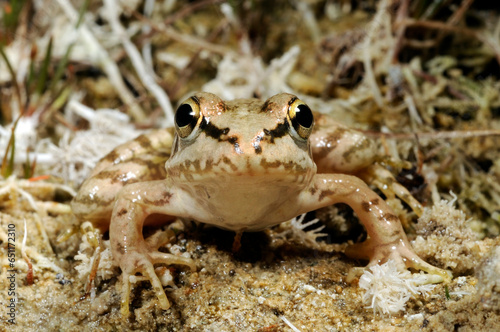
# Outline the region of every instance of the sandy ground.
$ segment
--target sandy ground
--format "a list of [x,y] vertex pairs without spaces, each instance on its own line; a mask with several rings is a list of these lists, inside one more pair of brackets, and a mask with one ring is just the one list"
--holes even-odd
[[[234,234],[213,228],[200,228],[179,234],[177,244],[197,262],[197,272],[191,272],[180,268],[172,269],[176,288],[167,292],[173,306],[168,310],[160,310],[148,282],[137,283],[132,294],[131,315],[127,320],[120,316],[120,275],[99,283],[94,300],[85,295],[85,282],[77,277],[74,256],[81,236],[74,235],[62,244],[57,244],[55,234],[72,224],[70,214],[56,217],[46,216],[41,220],[48,230],[47,235],[55,254],[45,254],[62,269],[60,274],[47,268],[35,272],[34,285],[26,285],[26,271],[22,270],[21,258],[17,257],[15,277],[17,298],[15,313],[16,325],[10,325],[6,300],[7,284],[2,283],[1,325],[5,330],[26,331],[30,330],[45,331],[81,329],[88,331],[139,330],[180,331],[293,331],[285,320],[301,331],[388,331],[392,330],[411,331],[467,331],[478,330],[494,331],[500,328],[500,313],[497,306],[485,306],[485,292],[478,294],[478,278],[472,275],[458,276],[448,285],[439,284],[429,294],[411,299],[402,313],[394,315],[375,314],[362,303],[362,292],[356,281],[347,284],[346,277],[350,269],[361,264],[346,257],[337,251],[341,246],[323,244],[321,249],[312,249],[289,240],[278,239],[276,230],[244,234],[240,254],[230,252]],[[6,223],[15,224],[17,237],[22,233],[21,219],[33,223],[33,213],[17,211],[10,214],[0,213],[3,228]],[[33,244],[43,253],[44,243],[41,239]],[[480,245],[491,248],[491,241],[478,241]],[[4,267],[1,277],[4,282],[9,274]]]

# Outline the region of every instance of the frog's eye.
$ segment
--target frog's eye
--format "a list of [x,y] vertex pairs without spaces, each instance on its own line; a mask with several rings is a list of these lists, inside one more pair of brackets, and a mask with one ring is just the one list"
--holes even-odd
[[288,112],[288,117],[291,124],[295,131],[301,138],[306,139],[309,137],[312,131],[314,121],[312,111],[305,103],[298,99],[294,99],[290,104]]
[[201,117],[200,114],[200,107],[198,99],[194,97],[192,97],[181,104],[177,109],[175,115],[175,122],[178,134],[181,138],[185,138],[189,136],[193,132]]

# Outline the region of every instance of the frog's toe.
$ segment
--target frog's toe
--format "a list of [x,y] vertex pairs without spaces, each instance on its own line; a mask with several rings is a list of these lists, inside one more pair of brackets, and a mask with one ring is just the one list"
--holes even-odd
[[196,270],[196,266],[194,262],[191,258],[188,258],[171,254],[170,254],[157,251],[150,254],[153,264],[178,265],[185,265],[190,267],[192,272]]
[[437,280],[437,282],[445,282],[447,283],[451,281],[453,277],[452,273],[450,271],[438,268],[426,262],[419,257],[410,249],[406,248],[406,252],[402,252],[394,256],[401,261],[403,261],[407,268],[412,268],[416,270],[420,270],[429,273],[427,274],[438,276],[442,278],[442,280]]
[[150,251],[156,251],[161,247],[165,246],[166,244],[174,242],[176,238],[175,232],[171,229],[169,228],[165,230],[159,230],[150,236],[146,238],[145,239],[145,243],[147,247],[148,247]]
[[421,216],[423,213],[423,208],[420,202],[416,199],[413,196],[408,190],[396,180],[390,171],[378,164],[374,164],[358,175],[367,182],[371,183],[384,193],[387,198],[396,196],[400,199],[407,203],[417,216]]
[[158,299],[159,304],[162,309],[166,310],[170,307],[170,303],[166,295],[161,282],[154,269],[154,264],[174,265],[186,265],[190,267],[192,271],[196,270],[196,265],[192,259],[171,254],[156,251],[148,254],[142,254],[138,252],[133,253],[129,253],[128,257],[122,257],[122,261],[120,265],[122,270],[123,285],[122,291],[121,312],[124,317],[128,316],[129,312],[129,308],[131,287],[131,277],[139,273],[147,280],[149,280]]
[[353,258],[362,259],[369,259],[369,266],[383,263],[390,259],[392,259],[403,268],[410,268],[423,271],[443,278],[435,281],[439,282],[448,282],[452,280],[452,275],[450,271],[444,270],[431,265],[424,261],[413,252],[408,242],[401,239],[397,241],[389,243],[378,243],[370,238],[363,242],[351,245],[345,251],[346,255]]
[[152,263],[145,255],[139,259],[135,258],[136,265],[134,269],[124,268],[122,267],[123,274],[122,275],[122,280],[123,284],[122,289],[121,312],[124,317],[127,317],[129,313],[130,296],[131,288],[131,283],[130,278],[139,272],[145,279],[149,280],[157,296],[161,308],[165,310],[169,308],[170,304],[164,291],[160,280],[156,274]]

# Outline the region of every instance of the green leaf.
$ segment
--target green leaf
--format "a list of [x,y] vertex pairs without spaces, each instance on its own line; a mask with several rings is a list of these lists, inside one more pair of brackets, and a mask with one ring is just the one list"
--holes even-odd
[[51,36],[44,59],[44,60],[40,69],[40,70],[36,87],[35,92],[39,95],[43,94],[46,88],[46,84],[51,57],[53,40]]

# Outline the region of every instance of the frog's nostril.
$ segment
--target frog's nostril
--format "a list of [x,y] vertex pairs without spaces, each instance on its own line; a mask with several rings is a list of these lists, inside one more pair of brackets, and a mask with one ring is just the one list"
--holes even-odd
[[264,136],[264,132],[260,132],[252,141],[252,145],[254,149],[256,154],[258,154],[262,153],[261,141],[263,140]]
[[252,144],[254,148],[256,154],[260,154],[262,153],[262,149],[259,143],[260,142],[255,142]]
[[243,152],[240,146],[240,144],[237,136],[230,136],[232,137],[228,137],[227,141],[231,144],[232,144],[234,148],[236,153],[238,154],[242,154]]
[[234,144],[234,148],[236,153],[239,154],[243,154],[243,151],[242,151],[238,142],[237,142],[235,143]]

